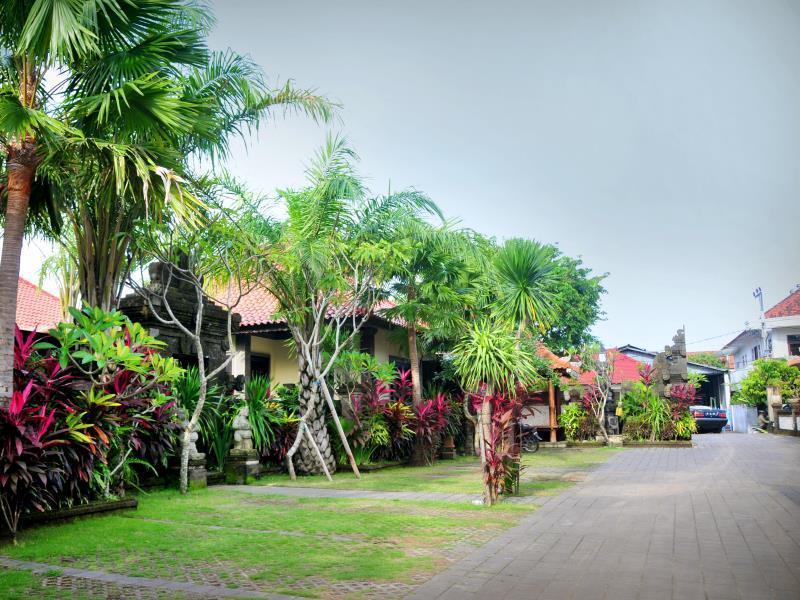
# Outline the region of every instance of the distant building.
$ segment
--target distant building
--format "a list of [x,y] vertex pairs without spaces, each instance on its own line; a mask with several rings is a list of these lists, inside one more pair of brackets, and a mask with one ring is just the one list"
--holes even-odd
[[763,331],[751,328],[745,329],[724,346],[721,352],[732,357],[733,367],[731,378],[734,389],[747,374],[752,367],[753,361],[765,357],[793,359],[800,356],[800,284],[789,295],[764,313]]

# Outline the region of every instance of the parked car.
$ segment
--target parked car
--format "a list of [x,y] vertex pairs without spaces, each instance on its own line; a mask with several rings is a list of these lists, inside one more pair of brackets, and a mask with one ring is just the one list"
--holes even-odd
[[699,433],[707,432],[720,433],[727,423],[727,415],[725,409],[719,409],[701,405],[690,406],[690,411],[695,420],[696,425]]

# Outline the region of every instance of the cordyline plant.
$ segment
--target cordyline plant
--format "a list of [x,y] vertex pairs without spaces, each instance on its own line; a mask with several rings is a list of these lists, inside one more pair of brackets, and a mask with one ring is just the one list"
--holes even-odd
[[[513,421],[508,414],[508,402],[517,402],[517,390],[534,388],[539,380],[534,356],[527,346],[521,343],[516,331],[510,328],[507,322],[484,320],[475,322],[454,349],[454,366],[462,387],[471,399],[478,415],[478,428],[480,436],[481,458],[484,471],[484,500],[487,505],[494,504],[501,492],[507,474],[513,467],[509,451],[507,429]],[[495,405],[504,406],[503,413],[493,417]]]
[[156,352],[162,345],[118,312],[111,313],[87,308],[82,311],[70,310],[74,323],[63,323],[50,332],[50,342],[37,341],[36,333],[25,335],[17,329],[14,360],[14,382],[16,391],[8,408],[0,407],[0,504],[7,525],[14,535],[23,513],[85,501],[93,497],[107,498],[124,493],[124,485],[135,485],[138,475],[137,468],[154,470],[156,465],[164,466],[173,449],[173,433],[176,427],[174,404],[167,396],[171,381],[181,372],[172,359],[162,357]]

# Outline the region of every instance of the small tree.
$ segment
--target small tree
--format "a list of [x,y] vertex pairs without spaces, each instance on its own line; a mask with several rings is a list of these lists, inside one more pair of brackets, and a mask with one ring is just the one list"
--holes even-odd
[[[513,408],[508,403],[516,399],[518,389],[534,385],[538,378],[533,354],[521,343],[515,332],[503,323],[484,319],[476,322],[470,327],[454,349],[454,365],[463,389],[473,398],[478,417],[478,428],[481,439],[481,458],[484,474],[485,504],[492,505],[497,499],[507,463],[503,446],[507,440],[506,429],[512,425]],[[493,418],[493,406],[503,407],[503,414]]]
[[293,474],[295,456],[300,470],[308,473],[333,472],[335,465],[327,424],[327,406],[354,472],[358,470],[341,426],[326,379],[330,375],[339,355],[352,341],[375,311],[381,298],[380,291],[409,257],[408,245],[386,236],[386,229],[400,214],[424,209],[429,201],[422,196],[405,193],[369,198],[354,168],[357,157],[342,138],[330,137],[306,170],[308,186],[299,190],[282,190],[280,195],[289,217],[281,223],[268,222],[256,209],[251,212],[250,226],[262,241],[262,252],[266,267],[258,283],[275,297],[291,332],[297,353],[300,378],[299,397],[301,416],[297,437],[287,457],[287,466]]
[[615,362],[615,352],[603,353],[597,345],[585,346],[581,353],[581,366],[584,371],[588,371],[591,375],[591,382],[586,386],[583,399],[587,409],[594,418],[604,439],[607,443],[609,439],[606,427],[606,406],[613,396],[612,388]]
[[[218,208],[200,227],[191,229],[161,227],[139,237],[146,256],[162,264],[163,271],[160,283],[149,287],[131,277],[128,284],[146,301],[152,315],[161,323],[177,328],[192,344],[196,356],[199,382],[198,398],[194,410],[183,427],[180,463],[180,491],[185,494],[188,488],[188,469],[191,435],[196,429],[204,408],[210,382],[226,369],[233,357],[233,316],[240,301],[254,286],[258,279],[257,262],[252,252],[252,247],[236,222],[234,213]],[[208,370],[205,364],[206,353],[203,334],[204,314],[212,303],[226,310],[226,332],[229,348],[227,356],[216,366]],[[170,292],[179,286],[190,289],[194,298],[194,310],[188,314],[178,311]]]

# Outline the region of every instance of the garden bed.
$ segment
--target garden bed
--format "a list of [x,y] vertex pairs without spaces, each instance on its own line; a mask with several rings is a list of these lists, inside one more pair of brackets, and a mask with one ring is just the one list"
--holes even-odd
[[664,441],[660,440],[654,441],[632,441],[626,440],[622,442],[624,447],[669,447],[690,448],[694,446],[693,442],[690,440],[672,440]]
[[[126,509],[136,509],[138,506],[138,499],[131,497],[118,500],[110,501],[97,501],[56,510],[32,513],[28,514],[23,517],[23,527],[55,521],[90,515],[115,511]],[[0,523],[0,535],[8,533],[3,523]]]
[[606,446],[605,442],[593,440],[588,440],[584,441],[569,441],[566,443],[568,448],[597,448]]

